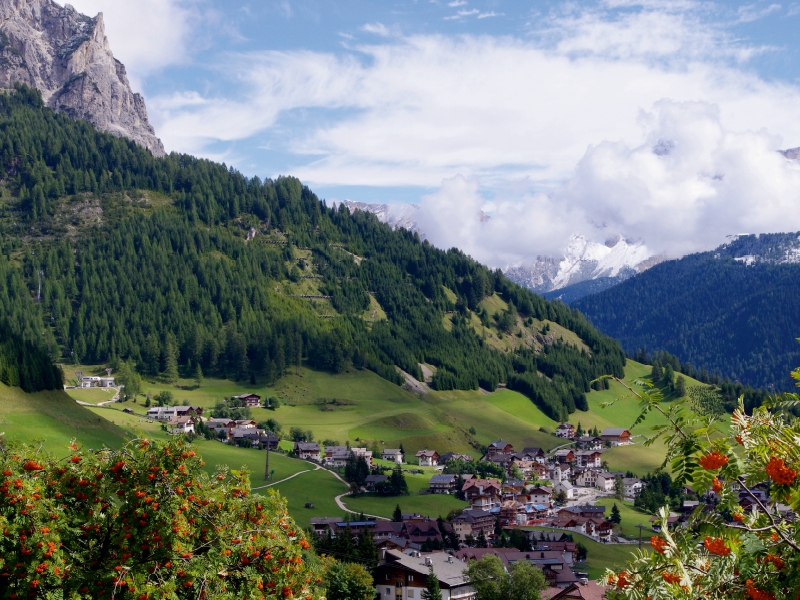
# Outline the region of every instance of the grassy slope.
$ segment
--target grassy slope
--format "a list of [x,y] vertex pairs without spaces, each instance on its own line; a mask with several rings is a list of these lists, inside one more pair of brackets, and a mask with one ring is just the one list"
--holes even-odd
[[[649,540],[649,537],[654,534],[650,528],[650,519],[652,515],[640,511],[633,507],[633,503],[629,502],[620,501],[614,498],[599,498],[595,504],[605,506],[607,509],[605,514],[606,518],[610,517],[612,507],[615,503],[620,511],[621,521],[619,527],[623,535],[631,539],[638,539],[639,533],[639,528],[635,526],[641,524],[647,527],[641,531],[643,539]],[[615,531],[617,530],[617,526],[615,526]]]
[[41,440],[45,449],[55,453],[66,453],[69,442],[74,438],[87,447],[99,448],[104,446],[113,447],[120,447],[123,442],[124,430],[100,417],[91,413],[89,409],[78,405],[62,391],[42,392],[34,394],[26,394],[18,388],[10,388],[0,383],[0,433],[5,432],[5,437],[9,440],[25,441],[29,442]]

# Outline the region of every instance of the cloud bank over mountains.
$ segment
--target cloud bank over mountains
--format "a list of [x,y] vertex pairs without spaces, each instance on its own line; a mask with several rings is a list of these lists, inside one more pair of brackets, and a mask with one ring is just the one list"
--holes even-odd
[[[762,77],[753,62],[782,52],[776,45],[743,41],[736,27],[787,11],[767,4],[728,10],[708,2],[604,0],[596,3],[562,4],[548,13],[528,13],[501,34],[469,29],[460,34],[422,28],[371,18],[342,33],[338,47],[321,50],[301,47],[221,52],[205,67],[208,75],[202,86],[188,87],[147,100],[166,148],[219,158],[236,165],[253,162],[242,148],[256,147],[265,157],[259,176],[293,173],[332,200],[346,200],[345,187],[370,186],[376,203],[391,200],[391,188],[418,190],[421,224],[430,240],[440,246],[458,246],[494,267],[520,264],[539,255],[560,255],[573,233],[601,242],[614,233],[645,244],[650,251],[674,256],[715,246],[731,233],[800,229],[795,210],[800,192],[798,165],[777,154],[779,149],[800,145],[800,88],[794,80]],[[145,0],[184,28],[191,28],[198,1]],[[164,50],[130,39],[130,50],[147,70]],[[483,3],[460,2],[449,10],[491,12]],[[509,22],[508,4],[487,22]],[[79,7],[102,5],[108,0],[78,0]],[[277,154],[285,161],[278,167],[268,166]]]

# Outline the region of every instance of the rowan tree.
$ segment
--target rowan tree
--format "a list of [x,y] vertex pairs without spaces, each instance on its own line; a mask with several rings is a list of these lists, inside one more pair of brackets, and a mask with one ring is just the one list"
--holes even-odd
[[[608,571],[604,580],[614,587],[613,597],[635,600],[702,599],[797,600],[800,587],[800,529],[794,516],[800,508],[800,420],[792,413],[800,403],[800,396],[793,393],[771,398],[747,415],[742,398],[728,425],[713,413],[698,414],[688,409],[691,403],[675,402],[664,408],[661,393],[644,382],[640,391],[629,389],[640,402],[641,413],[637,423],[652,411],[662,412],[666,424],[652,427],[653,435],[646,444],[663,437],[667,451],[665,465],[670,465],[677,486],[690,485],[700,497],[713,491],[719,500],[712,512],[701,504],[689,518],[686,526],[670,531],[667,525],[669,506],[659,510],[662,534],[651,538],[651,548],[636,552],[625,570],[618,573]],[[799,368],[791,376],[800,381]]]
[[82,451],[73,442],[70,455],[62,460],[42,453],[30,445],[0,445],[0,598],[137,599],[218,599],[279,597],[312,600],[318,597],[320,579],[303,554],[310,546],[287,512],[286,503],[276,494],[250,495],[248,473],[220,468],[210,477],[203,469],[204,463],[191,446],[179,439],[161,443],[144,439],[129,442],[120,450]]

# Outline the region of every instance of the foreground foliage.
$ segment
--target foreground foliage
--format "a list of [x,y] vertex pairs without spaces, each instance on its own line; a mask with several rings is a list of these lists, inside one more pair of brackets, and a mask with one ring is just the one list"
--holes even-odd
[[96,599],[103,598],[170,599],[283,597],[312,599],[318,597],[319,577],[304,555],[310,545],[288,515],[285,502],[273,493],[265,497],[250,494],[247,473],[220,469],[211,478],[202,470],[203,462],[189,446],[178,440],[160,444],[136,439],[119,451],[84,452],[72,445],[73,455],[63,460],[45,456],[29,445],[0,448],[0,598],[45,598]]
[[[794,516],[800,509],[800,421],[792,412],[800,403],[800,397],[793,392],[771,399],[748,415],[742,405],[734,412],[729,430],[720,427],[714,415],[696,417],[681,403],[675,403],[666,411],[659,406],[660,394],[650,389],[634,393],[641,399],[642,417],[652,410],[663,411],[668,423],[654,428],[656,437],[664,437],[668,451],[665,463],[670,465],[677,485],[690,485],[701,497],[709,493],[712,504],[699,506],[685,526],[670,532],[666,526],[668,507],[660,509],[663,534],[652,538],[649,552],[638,552],[624,572],[607,574],[606,580],[615,587],[615,597],[635,600],[747,598],[753,600],[797,600],[800,587],[800,533]],[[799,369],[793,373],[794,379],[800,380]]]

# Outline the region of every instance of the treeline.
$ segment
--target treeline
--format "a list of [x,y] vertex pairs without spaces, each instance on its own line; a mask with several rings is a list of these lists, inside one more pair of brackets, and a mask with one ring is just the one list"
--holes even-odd
[[61,370],[54,365],[48,354],[39,347],[30,342],[24,341],[17,335],[12,332],[5,321],[0,320],[0,382],[13,387],[19,387],[28,392],[59,389],[63,388],[63,376]]
[[630,355],[642,348],[667,352],[679,358],[686,374],[720,385],[727,379],[743,386],[779,391],[793,389],[793,383],[787,374],[800,363],[800,345],[796,340],[800,335],[800,265],[757,263],[749,266],[729,256],[734,251],[728,246],[717,252],[697,254],[658,265],[606,291],[578,300],[571,305],[580,310],[601,331],[618,339]]
[[[530,293],[457,250],[441,251],[407,230],[394,231],[371,214],[328,207],[295,178],[250,179],[222,164],[177,154],[157,159],[131,141],[104,134],[44,107],[37,92],[19,85],[15,93],[0,95],[0,175],[16,199],[0,203],[0,292],[7,301],[3,308],[16,332],[25,340],[43,343],[54,359],[92,364],[132,359],[143,374],[166,379],[212,375],[237,379],[264,377],[273,381],[303,361],[316,368],[336,372],[365,367],[398,384],[404,381],[396,367],[422,380],[420,362],[438,367],[432,385],[438,389],[493,389],[514,377],[544,375],[540,388],[523,391],[552,416],[584,407],[588,381],[605,373],[621,374],[625,359],[619,344],[595,330],[578,312]],[[479,302],[496,293],[510,305],[504,319],[548,320],[575,332],[586,346],[561,345],[546,349],[538,356],[498,352],[489,347],[468,321],[471,311],[479,312]],[[320,319],[308,301],[285,296],[281,287],[308,274],[312,262],[320,295],[330,296],[337,318]],[[80,229],[77,236],[59,235],[56,218],[88,198],[101,204],[104,224]],[[389,319],[369,325],[362,317],[373,295]],[[443,327],[444,314],[456,311],[451,332]],[[28,240],[21,232],[37,229],[45,234]]]

